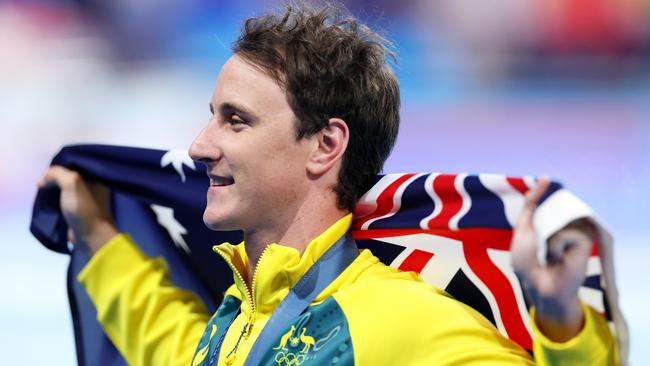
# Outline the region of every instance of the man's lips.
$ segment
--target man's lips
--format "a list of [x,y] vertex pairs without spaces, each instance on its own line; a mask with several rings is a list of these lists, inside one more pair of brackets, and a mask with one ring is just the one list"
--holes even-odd
[[234,179],[230,177],[226,176],[212,175],[209,176],[210,180],[210,185],[212,186],[221,187],[228,186],[234,184]]

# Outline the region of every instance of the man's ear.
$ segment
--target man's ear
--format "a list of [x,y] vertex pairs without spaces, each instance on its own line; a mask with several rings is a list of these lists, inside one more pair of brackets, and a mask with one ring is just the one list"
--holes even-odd
[[345,121],[339,118],[329,118],[328,125],[312,137],[317,141],[307,164],[307,170],[310,174],[317,175],[322,175],[328,171],[342,159],[347,147],[349,139],[349,130]]

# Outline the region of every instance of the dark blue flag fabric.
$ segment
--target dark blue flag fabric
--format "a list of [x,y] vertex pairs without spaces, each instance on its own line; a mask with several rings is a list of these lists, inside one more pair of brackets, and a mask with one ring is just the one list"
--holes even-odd
[[[490,174],[467,174],[410,173],[380,175],[357,204],[352,233],[360,248],[368,248],[385,263],[399,269],[419,272],[426,281],[446,291],[481,312],[505,335],[530,351],[532,347],[529,315],[521,287],[511,267],[509,250],[513,226],[522,206],[524,193],[536,184],[533,177],[512,177]],[[182,150],[159,150],[101,145],[78,145],[64,147],[51,162],[79,171],[85,178],[105,184],[111,191],[111,207],[119,230],[130,234],[146,254],[153,256],[163,256],[169,265],[172,280],[177,286],[196,292],[211,311],[215,310],[225,289],[232,283],[232,275],[226,264],[211,252],[211,246],[225,241],[240,242],[241,232],[212,232],[203,225],[202,216],[209,182],[203,164],[197,164]],[[34,204],[31,231],[46,248],[72,256],[68,272],[68,292],[74,327],[79,365],[123,365],[127,364],[104,334],[97,320],[94,306],[75,278],[89,259],[67,244],[67,228],[60,211],[58,188],[45,188],[38,192]],[[556,231],[577,218],[588,217],[595,222],[600,235],[588,263],[587,278],[579,293],[581,299],[606,316],[619,339],[621,361],[626,359],[628,346],[626,325],[619,308],[615,283],[612,252],[613,239],[590,208],[555,181],[537,209],[534,219],[540,243],[544,243]],[[546,258],[543,245],[538,256],[541,262]]]

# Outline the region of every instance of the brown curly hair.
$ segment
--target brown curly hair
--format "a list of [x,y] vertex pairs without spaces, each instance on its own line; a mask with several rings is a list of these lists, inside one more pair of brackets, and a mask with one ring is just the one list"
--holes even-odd
[[288,101],[296,117],[296,136],[298,140],[316,133],[327,126],[329,118],[338,117],[347,123],[350,133],[350,139],[343,160],[337,185],[333,188],[337,195],[339,207],[353,211],[357,201],[381,170],[395,142],[399,127],[400,92],[398,82],[388,63],[396,60],[390,44],[386,39],[352,17],[340,6],[329,4],[317,8],[302,2],[285,5],[283,12],[265,14],[247,19],[240,35],[233,45],[233,52],[259,68],[272,77],[286,90]]

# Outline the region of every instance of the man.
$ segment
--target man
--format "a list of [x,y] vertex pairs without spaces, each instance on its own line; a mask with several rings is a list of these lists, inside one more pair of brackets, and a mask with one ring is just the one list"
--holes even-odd
[[[244,230],[244,242],[238,245],[225,243],[214,248],[233,269],[235,284],[227,290],[224,301],[212,318],[197,297],[170,284],[163,260],[144,257],[127,235],[118,233],[107,210],[105,191],[62,167],[50,167],[38,186],[57,185],[61,190],[61,208],[71,230],[71,242],[94,257],[79,276],[98,309],[98,317],[109,337],[131,365],[250,365],[383,365],[532,364],[529,354],[505,338],[481,315],[409,272],[399,272],[380,263],[367,249],[359,253],[345,234],[351,227],[353,206],[370,181],[379,172],[394,143],[399,125],[399,87],[385,60],[390,56],[381,37],[351,18],[339,18],[335,7],[316,8],[287,6],[285,13],[248,19],[231,57],[222,68],[210,105],[214,116],[189,148],[192,158],[205,164],[210,178],[204,221],[213,230]],[[532,216],[537,202],[548,186],[548,180],[544,179],[529,193],[513,238],[513,264],[530,299],[535,306],[535,354],[538,364],[608,365],[616,362],[615,345],[603,318],[578,302],[577,289],[583,281],[593,231],[588,221],[578,221],[560,231],[549,242],[549,266],[538,265]]]

